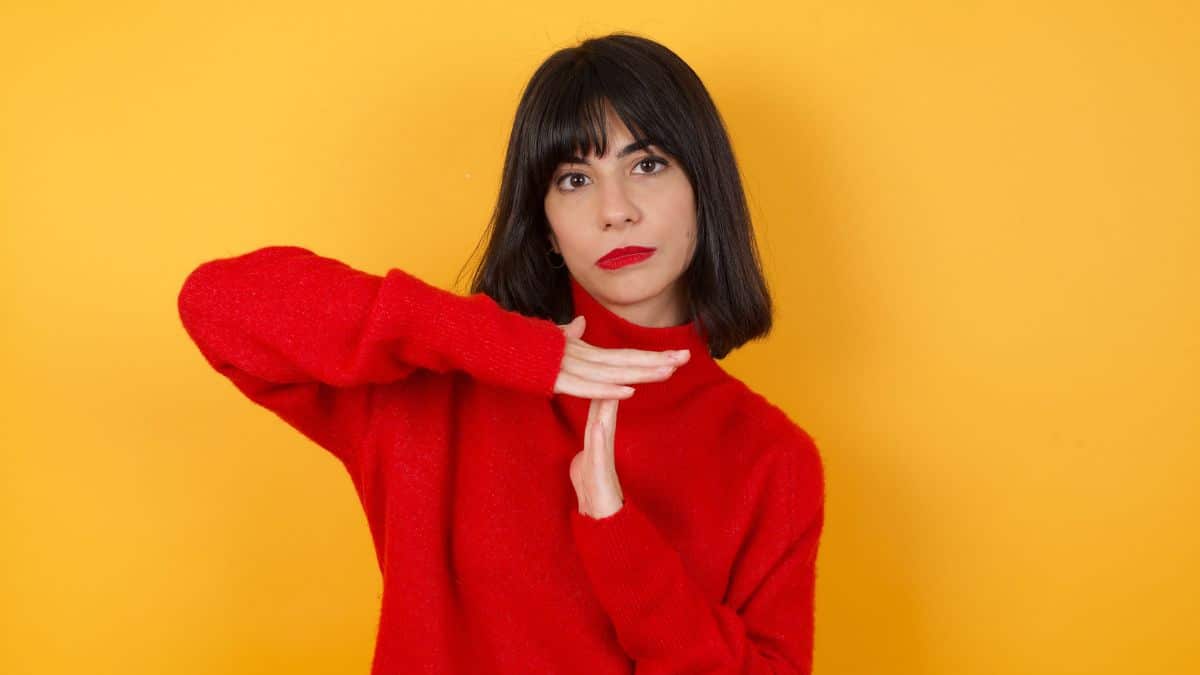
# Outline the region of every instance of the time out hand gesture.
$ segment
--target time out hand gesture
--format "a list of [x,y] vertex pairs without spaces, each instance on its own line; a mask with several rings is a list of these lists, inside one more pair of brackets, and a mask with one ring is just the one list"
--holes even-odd
[[570,467],[570,475],[579,503],[579,512],[597,519],[608,517],[621,509],[623,505],[623,495],[615,468],[614,442],[617,408],[620,401],[613,399],[592,399],[585,434],[584,449],[573,458]]
[[688,351],[651,351],[628,348],[607,349],[590,345],[581,339],[586,323],[584,316],[576,316],[570,323],[558,325],[566,335],[566,347],[559,373],[553,388],[554,393],[564,393],[582,398],[624,399],[633,395],[634,389],[623,384],[664,380],[691,357]]
[[673,374],[677,366],[687,361],[690,355],[686,350],[682,352],[659,352],[631,349],[604,349],[589,345],[581,339],[585,326],[585,319],[578,315],[568,324],[560,326],[568,338],[562,366],[554,391],[591,399],[584,437],[584,449],[573,458],[570,467],[570,475],[579,503],[579,513],[598,519],[615,514],[623,505],[623,495],[615,467],[614,444],[618,401],[633,394],[633,390],[621,383],[664,380]]

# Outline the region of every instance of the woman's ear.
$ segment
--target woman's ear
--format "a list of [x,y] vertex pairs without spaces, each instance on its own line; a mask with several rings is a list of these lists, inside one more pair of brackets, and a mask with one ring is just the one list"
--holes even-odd
[[559,250],[555,236],[553,232],[550,232],[548,236],[549,241],[551,250],[561,255],[561,251]]

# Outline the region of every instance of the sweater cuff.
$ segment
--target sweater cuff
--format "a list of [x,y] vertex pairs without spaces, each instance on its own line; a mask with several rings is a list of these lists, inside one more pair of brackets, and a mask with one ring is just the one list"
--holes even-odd
[[810,437],[804,434],[797,452],[785,452],[782,470],[774,472],[778,479],[770,509],[761,510],[748,527],[733,566],[736,570],[719,599],[708,595],[689,571],[684,559],[657,527],[634,495],[626,490],[622,507],[606,518],[596,519],[571,509],[571,528],[581,561],[596,598],[611,620],[620,646],[637,664],[639,673],[701,672],[745,675],[770,672],[782,675],[809,675],[812,671],[816,561],[824,520],[824,477],[819,454]]
[[608,517],[596,519],[572,509],[572,529],[576,544],[596,596],[613,622],[621,646],[634,660],[676,663],[687,654],[726,644],[722,631],[722,622],[713,615],[714,609],[687,572],[680,556],[627,493],[622,508]]
[[444,359],[450,367],[463,371],[482,382],[504,388],[545,397],[552,396],[566,346],[566,336],[554,322],[503,308],[493,299],[481,291],[465,297],[442,289],[398,268],[388,271],[380,291],[386,297],[386,306],[402,306],[415,349],[422,345],[432,353],[420,359],[437,362]]

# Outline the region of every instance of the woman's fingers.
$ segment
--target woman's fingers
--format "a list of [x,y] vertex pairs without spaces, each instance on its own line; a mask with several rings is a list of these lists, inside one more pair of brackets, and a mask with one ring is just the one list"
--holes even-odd
[[623,399],[633,395],[633,388],[621,385],[632,383],[660,381],[670,377],[678,366],[686,363],[691,356],[687,350],[654,351],[629,348],[602,348],[585,343],[579,336],[584,328],[583,317],[577,317],[571,323],[559,325],[568,337],[558,377],[554,387],[555,393],[566,393],[578,397],[598,399]]
[[[610,365],[619,366],[654,367],[669,365],[679,365],[686,362],[690,357],[688,350],[681,350],[653,351],[628,348],[602,348],[591,345],[582,340],[569,340],[567,345],[566,352],[583,360]],[[682,356],[675,356],[678,352]]]
[[562,370],[589,380],[598,382],[620,384],[657,381],[665,379],[675,372],[675,368],[671,366],[655,367],[616,366],[588,361],[569,356],[564,358],[561,368]]
[[599,462],[603,465],[611,461],[617,412],[619,407],[620,400],[600,399],[593,399],[590,404],[585,437],[585,450],[589,452],[591,461]]
[[563,369],[590,379],[606,382],[620,383],[656,381],[670,376],[678,366],[686,362],[687,358],[682,359],[671,356],[672,352],[656,352],[633,349],[603,349],[592,347],[583,343],[569,344],[564,354]]
[[586,320],[582,315],[578,315],[566,324],[557,324],[564,333],[570,339],[580,339],[585,329]]
[[567,394],[581,398],[602,399],[623,399],[628,398],[634,394],[634,388],[586,379],[564,370],[560,371],[554,387],[554,392]]

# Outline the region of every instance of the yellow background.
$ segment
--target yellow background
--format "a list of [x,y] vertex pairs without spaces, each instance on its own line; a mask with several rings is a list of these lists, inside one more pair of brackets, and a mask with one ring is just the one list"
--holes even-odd
[[815,672],[823,674],[1175,674],[1200,670],[1197,452],[1200,448],[1200,204],[1200,6],[1189,2],[793,2],[764,5],[669,0],[653,3],[231,3],[9,3],[0,12],[0,274],[4,391],[0,508],[0,673],[366,673],[381,588],[366,525],[348,477],[332,457],[241,396],[204,362],[177,321],[175,297],[186,274],[201,261],[271,244],[300,244],[379,275],[395,265],[452,290],[493,206],[508,128],[522,87],[540,60],[576,39],[626,28],[671,46],[703,77],[727,121],[743,171],[778,312],[774,335],[734,353],[724,365],[790,413],[820,443],[828,470],[828,521],[819,562]]

